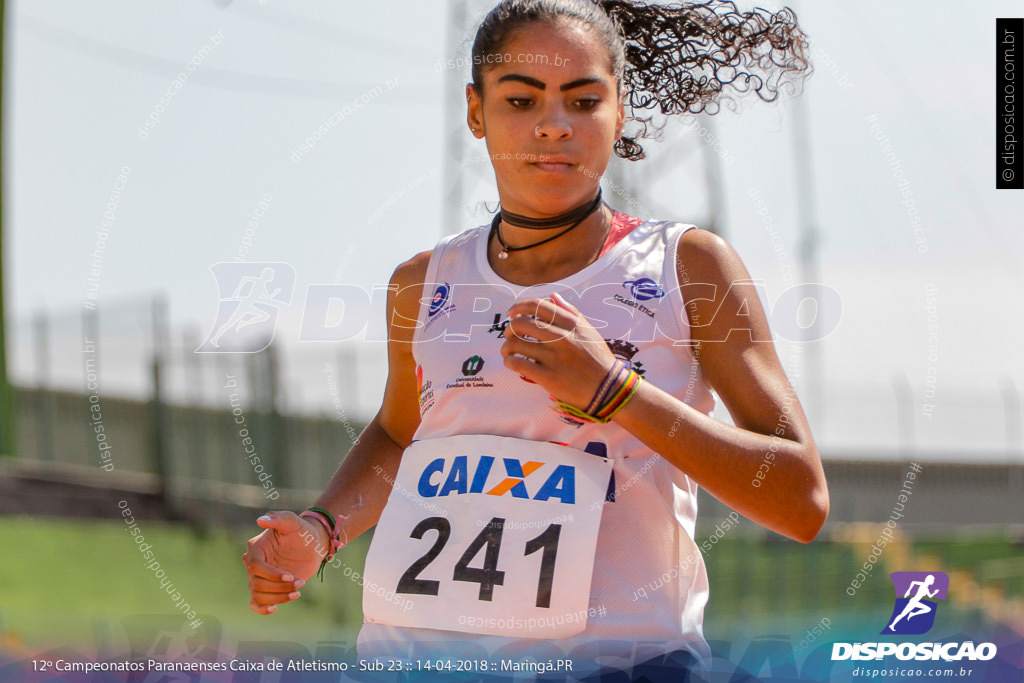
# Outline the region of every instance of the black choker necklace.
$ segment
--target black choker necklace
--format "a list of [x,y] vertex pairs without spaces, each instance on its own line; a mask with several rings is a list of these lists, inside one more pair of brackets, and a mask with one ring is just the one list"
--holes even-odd
[[[569,232],[580,224],[600,207],[602,202],[602,195],[600,187],[597,196],[591,201],[567,212],[551,218],[541,219],[533,218],[509,212],[501,208],[492,221],[491,234],[495,235],[502,248],[498,255],[498,259],[507,259],[510,252],[520,251],[542,245],[555,239]],[[552,236],[528,245],[517,247],[510,247],[505,244],[501,236],[499,226],[500,222],[505,222],[512,226],[530,229],[549,229],[561,226],[571,222],[570,226]]]

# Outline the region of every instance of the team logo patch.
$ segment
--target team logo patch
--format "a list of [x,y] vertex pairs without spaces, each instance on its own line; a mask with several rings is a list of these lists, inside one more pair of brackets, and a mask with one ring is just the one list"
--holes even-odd
[[623,287],[629,290],[629,297],[617,293],[612,296],[613,300],[638,311],[651,318],[655,318],[655,311],[640,302],[663,298],[666,294],[661,285],[650,278],[640,278],[636,280],[623,282]]
[[432,317],[444,309],[449,300],[452,286],[448,283],[444,283],[437,286],[432,297],[428,311],[428,316]]
[[628,288],[632,297],[638,301],[644,301],[654,299],[660,299],[666,295],[661,285],[650,278],[641,278],[633,281],[627,281],[623,283],[623,287]]
[[629,367],[641,376],[645,375],[646,371],[643,367],[643,363],[632,359],[638,353],[639,349],[636,345],[628,341],[615,339],[604,339],[615,357],[628,363]]
[[445,389],[465,389],[470,388],[474,389],[491,388],[495,385],[487,380],[485,375],[480,374],[485,364],[484,359],[478,355],[474,355],[465,359],[461,366],[461,376],[455,377],[453,381],[445,385]]
[[461,370],[464,376],[468,377],[477,375],[482,369],[484,365],[484,360],[478,355],[474,355],[464,361]]
[[927,572],[903,571],[890,574],[896,593],[894,609],[887,625],[881,634],[917,635],[927,633],[933,626],[938,605],[936,600],[945,600],[949,584],[949,575],[939,571]]

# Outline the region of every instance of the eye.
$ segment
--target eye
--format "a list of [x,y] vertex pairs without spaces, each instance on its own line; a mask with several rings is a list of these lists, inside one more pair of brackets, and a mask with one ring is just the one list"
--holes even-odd
[[507,100],[513,108],[522,109],[527,107],[533,102],[529,98],[515,97],[508,97]]
[[597,106],[601,101],[598,99],[580,99],[575,102],[575,106],[579,109],[583,111],[591,110]]

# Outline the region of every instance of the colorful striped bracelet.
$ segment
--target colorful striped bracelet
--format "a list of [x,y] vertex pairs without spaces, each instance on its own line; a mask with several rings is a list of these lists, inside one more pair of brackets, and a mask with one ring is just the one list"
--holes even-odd
[[621,361],[617,361],[610,370],[602,382],[586,410],[581,409],[564,401],[555,399],[558,408],[565,414],[587,422],[600,423],[607,423],[629,401],[639,388],[641,378],[639,374],[629,368],[627,364]]

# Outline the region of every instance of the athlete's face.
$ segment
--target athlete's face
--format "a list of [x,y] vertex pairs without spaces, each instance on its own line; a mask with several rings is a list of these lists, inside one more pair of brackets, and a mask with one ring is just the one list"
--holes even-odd
[[595,34],[577,22],[546,23],[538,20],[511,33],[489,67],[484,69],[482,93],[471,85],[467,87],[469,126],[477,137],[485,139],[495,173],[502,206],[512,212],[538,216],[558,214],[590,200],[610,158],[614,142],[620,137],[625,114],[607,52]]

